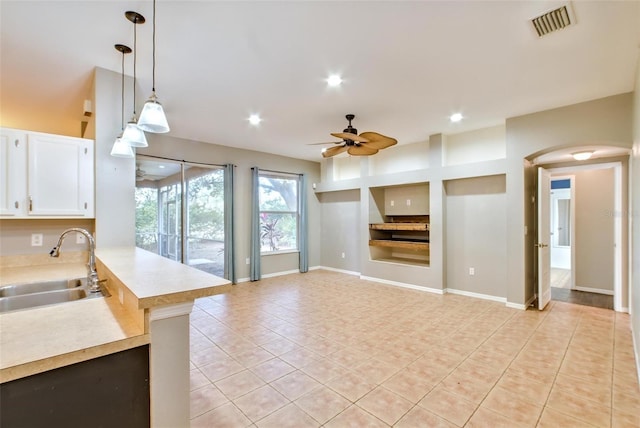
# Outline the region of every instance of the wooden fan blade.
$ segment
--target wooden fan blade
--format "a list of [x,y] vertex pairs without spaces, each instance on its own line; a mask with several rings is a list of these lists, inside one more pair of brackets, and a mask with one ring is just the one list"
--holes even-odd
[[348,146],[341,146],[337,147],[332,147],[327,149],[322,152],[322,156],[326,158],[334,156],[343,152],[347,150]]
[[342,132],[340,133],[331,133],[332,136],[343,139],[344,140],[350,140],[360,142],[368,142],[368,141],[365,137],[357,136],[359,135],[348,133]]
[[372,148],[369,147],[364,145],[359,145],[361,146],[352,146],[348,147],[348,152],[350,155],[359,156],[366,156],[376,154],[378,151],[378,149]]
[[365,145],[368,147],[378,149],[384,149],[391,146],[397,144],[397,140],[393,138],[385,136],[381,134],[373,132],[365,132],[359,135],[368,139],[370,141]]
[[341,144],[344,142],[342,141],[333,141],[335,142],[330,142],[314,143],[310,143],[306,145],[319,145],[336,144]]

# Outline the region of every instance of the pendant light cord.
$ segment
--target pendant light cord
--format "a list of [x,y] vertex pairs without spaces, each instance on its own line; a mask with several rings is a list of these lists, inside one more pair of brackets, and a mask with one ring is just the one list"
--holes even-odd
[[156,56],[156,0],[153,0],[153,18],[152,41],[152,54],[153,58],[152,71],[152,92],[155,93],[155,78]]
[[136,117],[136,69],[137,47],[137,24],[138,18],[135,18],[134,23],[134,47],[133,51],[134,55],[133,54],[134,59],[133,70],[133,116]]
[[122,58],[121,79],[121,128],[123,132],[124,130],[124,103],[125,105],[124,98],[125,98],[124,91],[124,63],[125,53],[123,49],[122,54]]

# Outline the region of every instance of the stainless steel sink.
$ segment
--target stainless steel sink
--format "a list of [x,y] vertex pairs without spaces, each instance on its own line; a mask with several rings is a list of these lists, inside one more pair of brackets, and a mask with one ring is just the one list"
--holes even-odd
[[88,294],[84,288],[74,289],[59,290],[26,294],[0,298],[0,312],[6,312],[40,306],[62,303],[87,298]]
[[64,279],[30,283],[16,284],[0,287],[0,297],[16,296],[21,295],[35,293],[58,290],[72,289],[86,285],[86,278],[75,278],[73,279]]
[[74,301],[83,299],[99,297],[109,297],[108,292],[101,286],[101,292],[90,292],[88,287],[86,278],[73,278],[75,279],[56,280],[30,283],[7,285],[0,288],[0,313],[42,306],[51,305]]

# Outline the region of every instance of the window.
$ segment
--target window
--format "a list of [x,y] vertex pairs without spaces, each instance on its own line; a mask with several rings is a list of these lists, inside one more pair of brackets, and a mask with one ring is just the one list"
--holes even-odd
[[260,172],[259,177],[260,236],[261,244],[261,253],[268,253],[294,251],[298,251],[299,207],[298,193],[299,180],[298,176],[288,175],[281,175],[264,172]]

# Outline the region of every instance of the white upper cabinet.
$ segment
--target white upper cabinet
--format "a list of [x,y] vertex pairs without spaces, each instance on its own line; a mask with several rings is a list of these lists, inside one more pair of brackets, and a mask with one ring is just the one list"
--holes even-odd
[[13,217],[21,216],[20,215],[26,207],[24,206],[26,190],[26,135],[17,131],[6,129],[1,129],[0,136],[0,216]]
[[92,140],[25,131],[2,129],[2,198],[0,215],[24,218],[94,218],[94,144]]

